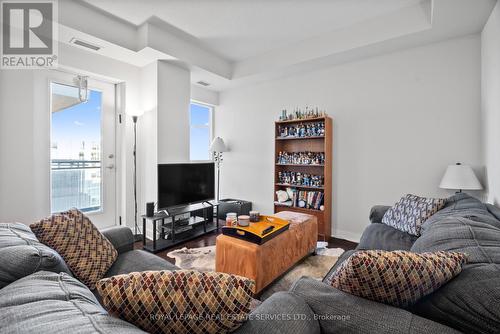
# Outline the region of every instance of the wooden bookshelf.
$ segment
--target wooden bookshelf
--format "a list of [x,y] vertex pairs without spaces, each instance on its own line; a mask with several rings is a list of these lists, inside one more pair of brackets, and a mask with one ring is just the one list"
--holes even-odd
[[[274,203],[274,212],[287,211],[292,211],[310,214],[316,216],[318,220],[318,240],[327,241],[331,237],[332,185],[332,165],[333,161],[332,157],[333,121],[331,117],[321,117],[302,120],[275,121],[275,169],[274,190],[284,190],[289,187],[299,190],[324,192],[324,196],[323,203],[324,207],[324,211],[307,208],[293,207]],[[291,126],[300,124],[312,123],[325,122],[325,136],[303,137],[288,137],[284,138],[280,137],[280,126]],[[279,183],[278,172],[291,171],[323,176],[323,186],[319,187],[283,184]],[[282,164],[278,163],[278,157],[280,152],[324,152],[325,156],[324,164]],[[275,201],[277,200],[275,193]]]

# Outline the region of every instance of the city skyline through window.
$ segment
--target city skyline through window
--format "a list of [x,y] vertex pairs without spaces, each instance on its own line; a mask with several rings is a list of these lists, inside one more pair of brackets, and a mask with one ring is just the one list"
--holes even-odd
[[88,102],[79,102],[78,97],[78,91],[76,87],[52,83],[51,142],[51,206],[52,212],[59,212],[75,207],[83,211],[96,211],[101,209],[102,203],[101,152],[101,122],[102,92],[90,90]]

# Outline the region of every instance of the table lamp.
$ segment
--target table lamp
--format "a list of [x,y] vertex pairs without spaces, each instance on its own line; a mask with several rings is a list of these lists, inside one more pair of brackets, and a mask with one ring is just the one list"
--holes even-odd
[[440,188],[445,189],[450,189],[459,190],[456,192],[462,192],[462,190],[479,190],[483,189],[482,185],[476,176],[473,170],[470,166],[461,164],[462,163],[457,163],[454,165],[450,165],[448,166],[439,186]]

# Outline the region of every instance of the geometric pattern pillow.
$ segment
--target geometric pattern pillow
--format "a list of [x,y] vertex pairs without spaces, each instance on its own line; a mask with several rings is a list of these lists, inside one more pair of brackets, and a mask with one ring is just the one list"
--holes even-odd
[[150,333],[224,333],[234,331],[245,321],[250,309],[250,303],[252,299],[254,282],[246,278],[225,273],[207,272],[201,272],[190,270],[176,270],[174,271],[157,271],[135,272],[128,274],[114,276],[100,280],[97,284],[97,290],[101,297],[105,308],[112,314],[137,326]]
[[371,300],[399,307],[406,307],[415,303],[421,298],[435,291],[461,272],[462,266],[466,261],[466,254],[456,252],[443,252],[415,253],[404,251],[391,251],[369,250],[367,251],[359,251],[353,254],[340,265],[332,276],[330,284],[334,287],[345,292]]
[[428,198],[408,194],[403,197],[385,213],[382,219],[382,223],[395,228],[399,230],[416,236],[420,236],[421,228],[422,224],[430,217],[445,206],[446,199]]
[[41,242],[57,251],[62,257],[70,269],[79,280],[93,290],[97,281],[104,277],[105,274],[117,258],[118,252],[110,242],[106,239],[83,213],[76,209],[72,209],[68,211],[55,214],[36,223],[31,224],[30,227],[40,242]]

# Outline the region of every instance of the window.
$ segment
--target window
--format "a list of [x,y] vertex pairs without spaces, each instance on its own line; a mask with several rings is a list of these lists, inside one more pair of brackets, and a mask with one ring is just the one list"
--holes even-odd
[[51,90],[52,97],[51,124],[51,212],[59,212],[74,207],[86,212],[101,210],[102,204],[101,151],[101,119],[102,93],[97,91],[89,90],[89,100],[83,104],[78,98],[78,87],[55,83],[51,83]]
[[211,159],[209,149],[212,137],[211,129],[212,117],[212,113],[213,107],[193,102],[190,105],[190,160],[195,161],[205,161]]

